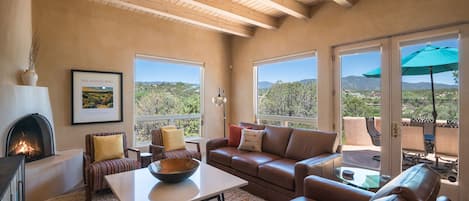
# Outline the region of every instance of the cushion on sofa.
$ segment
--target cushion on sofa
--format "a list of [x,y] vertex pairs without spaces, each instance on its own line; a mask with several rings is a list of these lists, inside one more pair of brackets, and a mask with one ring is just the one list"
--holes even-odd
[[333,148],[337,134],[333,132],[328,132],[312,130],[294,129],[291,135],[286,151],[286,157],[292,159],[298,160],[302,160],[313,157],[319,155],[323,153],[333,153]]
[[238,149],[246,151],[250,151],[261,152],[262,150],[262,144],[263,136],[265,132],[264,130],[243,129],[241,133],[241,137]]
[[249,127],[254,130],[264,130],[265,126],[266,125],[262,125],[253,123],[244,122],[240,122],[239,125],[242,127],[248,128]]
[[240,150],[239,150],[235,147],[223,147],[221,148],[220,148],[213,150],[210,151],[210,160],[223,164],[227,166],[231,166],[232,157],[243,153],[247,153],[247,152]]
[[269,182],[283,187],[290,190],[294,190],[294,182],[295,184],[294,177],[294,168],[296,161],[289,159],[280,159],[269,162],[263,164],[258,167],[258,176],[263,179]]
[[262,147],[262,151],[265,152],[275,154],[281,156],[285,156],[285,151],[289,141],[290,135],[293,129],[291,128],[285,127],[281,127],[266,125],[265,128],[265,134],[263,138]]
[[231,126],[230,124],[229,130],[228,145],[231,146],[235,147],[239,146],[241,137],[242,130],[245,128],[249,129],[252,127],[244,127],[232,124]]
[[232,157],[231,166],[233,168],[237,170],[248,174],[253,176],[257,176],[257,174],[258,166],[267,162],[269,162],[275,160],[280,159],[280,157],[272,154],[260,152],[247,152],[249,153],[245,153],[237,155]]

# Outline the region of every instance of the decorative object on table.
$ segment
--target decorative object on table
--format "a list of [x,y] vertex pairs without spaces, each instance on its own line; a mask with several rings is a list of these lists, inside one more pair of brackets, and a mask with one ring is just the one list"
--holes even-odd
[[122,92],[123,88],[122,73],[118,72],[90,71],[82,70],[71,70],[72,94],[72,125],[98,123],[121,122],[123,121],[123,103]]
[[36,86],[37,84],[38,76],[36,72],[35,71],[35,64],[36,64],[39,47],[39,43],[37,38],[35,34],[32,40],[30,49],[29,53],[28,64],[28,68],[23,71],[21,75],[21,78],[24,85],[32,86]]
[[151,174],[160,180],[167,183],[175,183],[180,182],[186,179],[192,175],[196,171],[199,166],[200,162],[197,160],[189,158],[181,158],[179,159],[165,159],[154,162],[149,165],[148,168]]
[[223,106],[223,125],[224,137],[226,137],[226,108],[225,103],[226,105],[227,100],[226,96],[224,94],[224,90],[221,90],[219,87],[218,91],[218,95],[216,97],[212,97],[212,103],[213,103],[217,106]]
[[342,177],[349,180],[353,180],[354,174],[355,173],[351,170],[343,170],[342,173]]

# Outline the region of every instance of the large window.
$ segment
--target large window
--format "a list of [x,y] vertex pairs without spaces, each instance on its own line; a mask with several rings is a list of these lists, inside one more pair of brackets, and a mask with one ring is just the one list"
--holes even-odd
[[201,125],[201,78],[203,73],[203,69],[200,64],[182,62],[178,61],[152,58],[146,57],[137,57],[135,63],[135,145],[144,145],[151,142],[151,130],[166,125],[177,125],[177,127],[184,128],[185,137],[201,136]]
[[258,122],[266,124],[278,125],[301,128],[317,128],[317,60],[313,52],[299,57],[297,56],[289,58],[285,58],[256,63],[255,72],[255,77],[257,85],[256,90],[256,117]]

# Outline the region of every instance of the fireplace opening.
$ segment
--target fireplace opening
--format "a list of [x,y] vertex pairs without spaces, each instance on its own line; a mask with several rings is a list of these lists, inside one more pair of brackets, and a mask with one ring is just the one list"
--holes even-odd
[[7,136],[6,146],[6,150],[5,155],[7,156],[24,155],[27,162],[38,160],[55,154],[54,152],[53,133],[51,125],[47,118],[37,113],[35,114],[28,115],[20,119],[16,122],[11,127]]

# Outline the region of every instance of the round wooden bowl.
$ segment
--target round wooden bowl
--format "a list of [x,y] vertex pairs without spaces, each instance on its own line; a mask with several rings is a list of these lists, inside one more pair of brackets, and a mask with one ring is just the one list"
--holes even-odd
[[167,183],[175,183],[180,182],[186,179],[192,175],[196,171],[199,166],[200,162],[198,160],[187,158],[183,158],[179,159],[164,159],[151,163],[148,167],[151,174],[160,180]]

